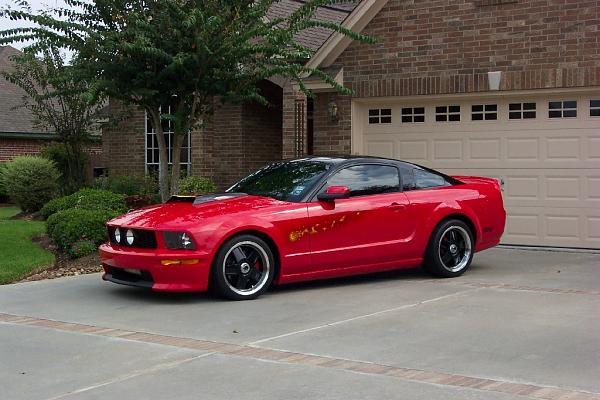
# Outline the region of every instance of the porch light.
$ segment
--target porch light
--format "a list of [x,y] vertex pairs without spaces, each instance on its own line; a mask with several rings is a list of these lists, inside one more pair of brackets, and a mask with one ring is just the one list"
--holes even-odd
[[338,119],[338,108],[337,104],[333,101],[330,101],[328,105],[328,114],[332,122],[333,121],[337,121]]

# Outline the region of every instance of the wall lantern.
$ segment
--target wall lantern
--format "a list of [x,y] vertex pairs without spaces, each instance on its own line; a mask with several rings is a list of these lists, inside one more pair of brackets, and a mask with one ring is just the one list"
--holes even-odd
[[333,101],[330,101],[328,105],[328,114],[332,122],[333,121],[337,121],[338,119],[338,108],[337,104]]
[[489,90],[494,91],[496,91],[500,89],[500,84],[502,72],[500,71],[495,71],[491,72],[488,72],[488,78]]

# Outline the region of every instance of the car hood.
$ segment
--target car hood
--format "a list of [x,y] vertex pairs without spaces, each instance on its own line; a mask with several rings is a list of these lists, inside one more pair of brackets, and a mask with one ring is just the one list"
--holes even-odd
[[127,213],[109,221],[108,225],[147,229],[187,229],[197,223],[205,222],[209,219],[220,218],[224,219],[231,218],[242,213],[254,212],[285,203],[272,198],[240,194],[233,196],[229,194],[217,194],[207,196],[200,196],[193,199],[176,198],[164,204],[155,205],[131,211]]

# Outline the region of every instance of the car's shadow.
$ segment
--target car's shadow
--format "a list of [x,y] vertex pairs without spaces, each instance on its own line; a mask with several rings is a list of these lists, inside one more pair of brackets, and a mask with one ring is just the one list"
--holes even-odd
[[[436,279],[418,267],[413,269],[402,269],[368,274],[293,283],[272,287],[261,297],[274,297],[291,293],[320,289],[362,286],[399,280],[406,281],[420,281],[426,279]],[[117,298],[122,301],[133,302],[149,302],[157,304],[172,304],[177,305],[227,301],[211,291],[203,293],[186,293],[156,292],[146,289],[111,284],[108,294]]]

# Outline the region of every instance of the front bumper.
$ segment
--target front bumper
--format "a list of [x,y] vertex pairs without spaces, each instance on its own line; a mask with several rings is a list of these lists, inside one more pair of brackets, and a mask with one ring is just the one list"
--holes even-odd
[[[105,272],[103,276],[104,280],[126,285],[147,288],[157,291],[184,292],[206,291],[208,289],[210,269],[210,257],[205,253],[175,251],[160,249],[144,249],[123,247],[109,243],[101,244],[99,249],[100,259]],[[193,264],[167,265],[161,264],[162,260],[199,260]]]

